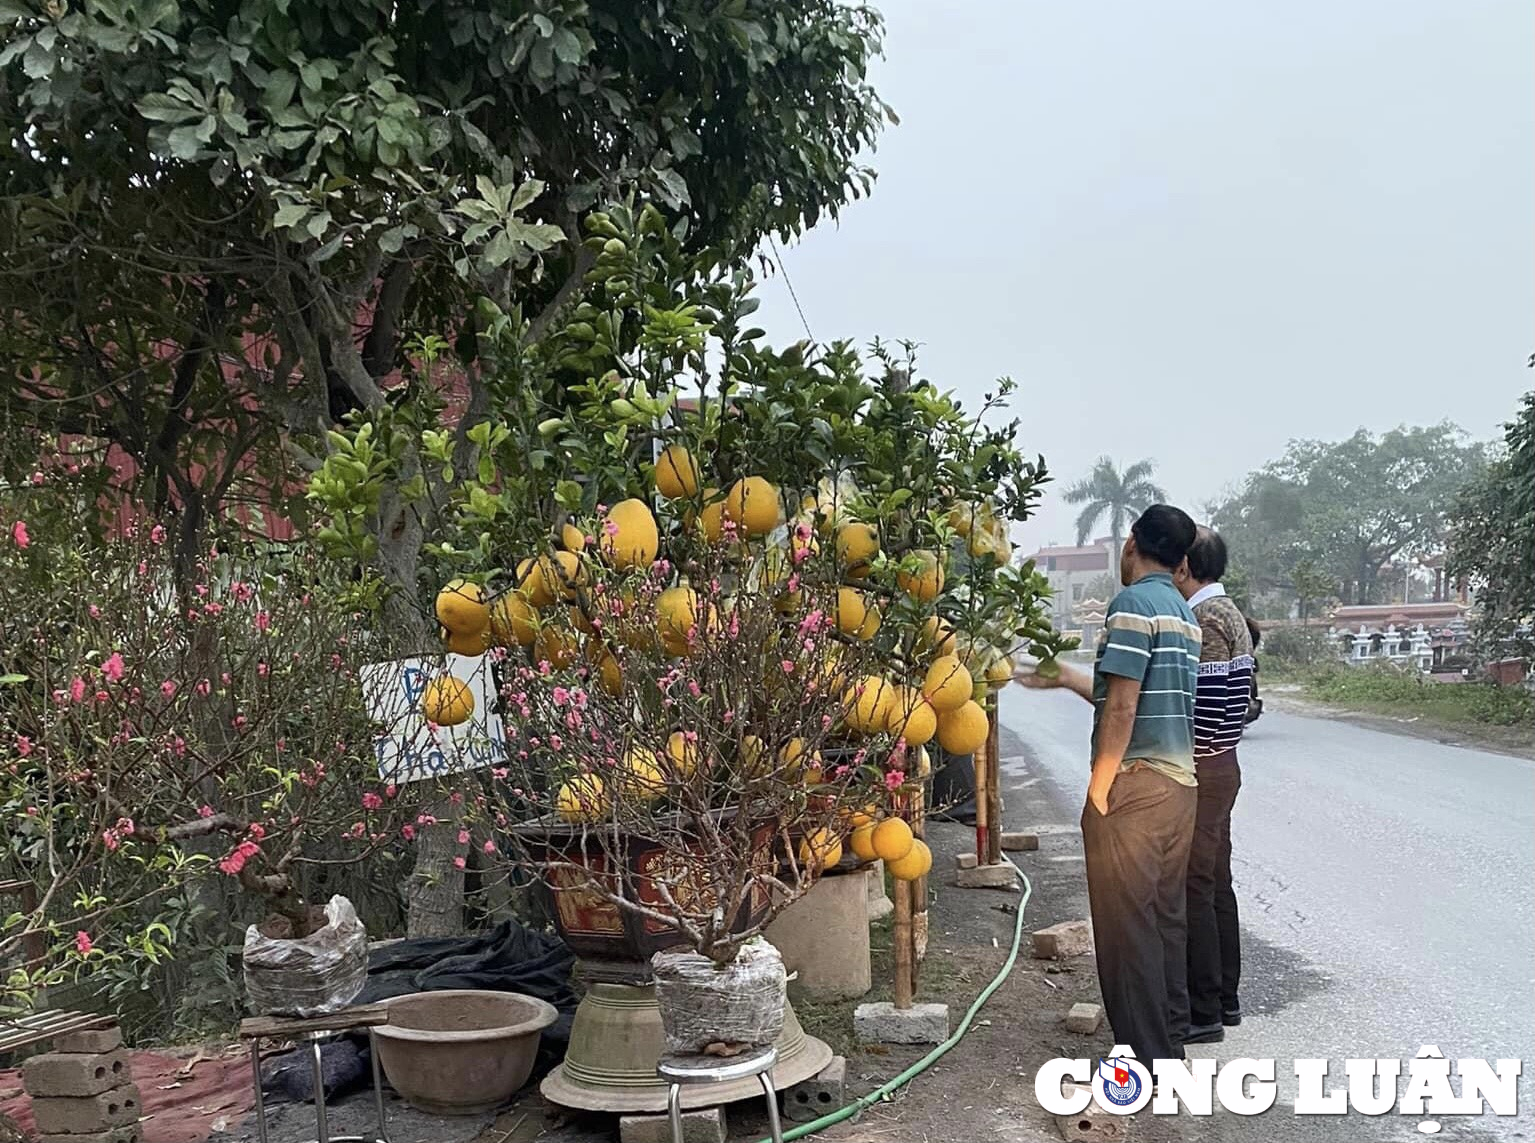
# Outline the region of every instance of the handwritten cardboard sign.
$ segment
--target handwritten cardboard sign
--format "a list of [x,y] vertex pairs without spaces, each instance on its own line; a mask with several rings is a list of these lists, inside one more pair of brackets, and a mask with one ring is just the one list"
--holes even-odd
[[[486,656],[462,656],[447,653],[445,665],[432,658],[416,657],[362,666],[360,673],[365,701],[379,730],[373,741],[380,777],[385,782],[401,784],[504,763],[506,756],[504,725],[498,712],[492,676]],[[473,716],[459,726],[431,728],[420,712],[420,699],[428,681],[444,671],[466,682],[474,699]]]

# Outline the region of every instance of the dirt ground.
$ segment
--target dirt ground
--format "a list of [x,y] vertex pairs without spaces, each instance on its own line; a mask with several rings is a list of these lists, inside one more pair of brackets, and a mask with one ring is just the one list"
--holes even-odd
[[1441,743],[1446,745],[1473,748],[1535,760],[1535,736],[1528,727],[1512,727],[1463,723],[1449,724],[1413,715],[1393,715],[1360,711],[1303,697],[1300,687],[1294,684],[1275,683],[1264,688],[1263,695],[1268,708],[1316,718],[1324,718],[1347,722],[1377,730]]

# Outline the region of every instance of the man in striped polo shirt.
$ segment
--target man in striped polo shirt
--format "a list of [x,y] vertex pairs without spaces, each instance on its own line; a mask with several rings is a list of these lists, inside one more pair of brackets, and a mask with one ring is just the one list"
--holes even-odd
[[1236,749],[1245,728],[1255,664],[1248,623],[1220,583],[1228,564],[1225,541],[1214,530],[1201,526],[1175,581],[1201,625],[1202,641],[1194,721],[1198,802],[1187,876],[1187,950],[1189,1010],[1183,1043],[1212,1043],[1224,1040],[1224,1027],[1239,1024],[1240,933],[1231,869],[1231,814],[1241,781]]
[[1116,1041],[1128,1045],[1140,1061],[1184,1057],[1180,1036],[1187,1019],[1185,925],[1186,871],[1197,800],[1193,747],[1193,719],[1201,634],[1198,622],[1172,580],[1195,538],[1195,523],[1178,508],[1154,504],[1137,519],[1121,555],[1121,581],[1126,585],[1109,606],[1092,676],[1064,666],[1055,678],[1026,673],[1019,680],[1031,686],[1066,685],[1094,704],[1092,775],[1081,819],[1100,988]]

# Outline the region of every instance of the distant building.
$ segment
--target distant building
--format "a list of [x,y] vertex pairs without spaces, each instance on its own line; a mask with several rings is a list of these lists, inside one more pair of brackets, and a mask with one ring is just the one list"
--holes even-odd
[[[1073,610],[1089,602],[1090,586],[1102,576],[1109,575],[1117,579],[1119,553],[1115,550],[1112,537],[1102,537],[1085,546],[1051,546],[1042,548],[1031,556],[1037,568],[1048,576],[1053,592],[1052,619],[1058,629],[1075,631],[1081,627]],[[1101,611],[1106,601],[1098,600],[1100,614],[1097,622],[1101,626]],[[1084,645],[1091,645],[1084,636]]]
[[1470,606],[1457,600],[1422,603],[1342,606],[1331,614],[1329,634],[1342,658],[1354,665],[1385,662],[1408,663],[1427,673],[1460,673],[1456,662],[1464,657],[1469,638],[1466,617]]

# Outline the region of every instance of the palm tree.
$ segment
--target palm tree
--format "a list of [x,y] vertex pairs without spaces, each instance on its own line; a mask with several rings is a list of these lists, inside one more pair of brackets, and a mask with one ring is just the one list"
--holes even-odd
[[1152,481],[1154,462],[1144,459],[1119,472],[1110,456],[1098,458],[1089,476],[1070,487],[1064,494],[1067,503],[1085,505],[1077,518],[1077,543],[1085,544],[1102,519],[1107,515],[1115,552],[1121,548],[1126,527],[1146,506],[1167,500],[1165,491]]

